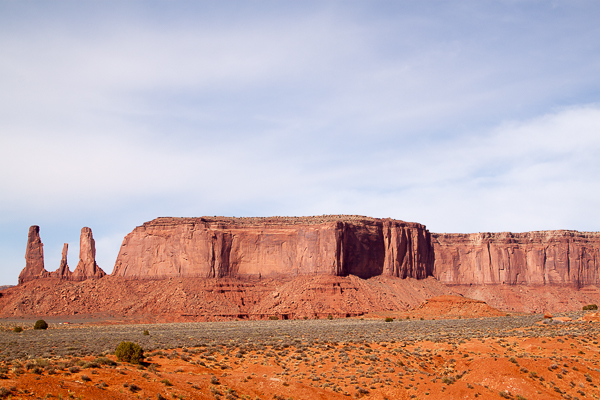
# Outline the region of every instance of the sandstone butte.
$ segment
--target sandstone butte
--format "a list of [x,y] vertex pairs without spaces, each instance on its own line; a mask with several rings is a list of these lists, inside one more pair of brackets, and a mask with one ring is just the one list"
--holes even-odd
[[[405,309],[416,306],[429,297],[457,294],[484,301],[493,307],[509,311],[542,312],[548,310],[556,312],[580,309],[582,304],[600,302],[600,293],[598,289],[600,254],[600,233],[561,230],[518,233],[437,234],[429,232],[424,225],[396,220],[344,215],[333,216],[242,218],[227,217],[159,218],[137,227],[124,238],[109,283],[77,287],[66,283],[102,278],[106,274],[96,265],[94,240],[90,228],[82,228],[79,263],[75,271],[70,272],[66,260],[66,244],[60,267],[54,273],[44,270],[43,249],[37,225],[30,228],[26,254],[26,266],[19,278],[19,286],[44,278],[59,278],[58,282],[47,287],[37,286],[36,290],[47,290],[34,306],[18,288],[6,290],[0,301],[0,315],[14,315],[43,310],[41,303],[48,303],[47,311],[55,314],[77,312],[76,307],[85,307],[86,313],[94,313],[94,307],[119,314],[165,313],[231,315],[238,313],[267,315],[273,312],[289,315],[308,315],[331,312],[337,315],[359,315],[366,312]],[[160,291],[160,284],[170,291],[159,308],[149,293]],[[105,299],[110,296],[113,289],[125,307]],[[61,304],[68,298],[82,301],[81,305]],[[421,286],[400,283],[404,280],[422,282]],[[60,310],[52,305],[61,303]]]
[[211,278],[222,277],[272,277],[309,274],[343,276],[354,275],[365,279],[380,275],[397,277],[422,279],[433,274],[433,254],[430,234],[423,225],[388,219],[378,219],[354,216],[322,216],[318,217],[228,218],[159,218],[138,227],[125,237],[115,265],[113,275],[136,278],[161,278],[190,276]]

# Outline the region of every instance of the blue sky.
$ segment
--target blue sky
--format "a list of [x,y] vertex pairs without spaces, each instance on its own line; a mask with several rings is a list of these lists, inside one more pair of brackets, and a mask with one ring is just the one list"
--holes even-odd
[[0,284],[15,284],[22,268],[29,225],[40,225],[47,271],[58,269],[63,242],[70,243],[69,264],[72,270],[77,265],[80,228],[90,226],[96,239],[98,264],[110,274],[124,235],[144,222],[160,216],[242,216],[356,214],[421,222],[434,232],[520,231],[555,229],[600,231],[600,23],[600,2],[594,1],[197,1],[53,2],[55,1],[0,1]]

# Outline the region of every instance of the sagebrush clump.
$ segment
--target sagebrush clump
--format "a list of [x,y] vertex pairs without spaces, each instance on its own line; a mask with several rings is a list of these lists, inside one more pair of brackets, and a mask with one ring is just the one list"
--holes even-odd
[[139,364],[143,361],[144,357],[144,352],[142,348],[137,344],[132,342],[122,341],[117,347],[115,353],[118,361],[127,362],[133,364]]
[[45,330],[48,328],[48,324],[43,320],[39,320],[35,322],[34,329],[39,330]]
[[586,310],[598,310],[598,306],[595,304],[588,304],[590,305],[583,306],[583,310],[585,311]]

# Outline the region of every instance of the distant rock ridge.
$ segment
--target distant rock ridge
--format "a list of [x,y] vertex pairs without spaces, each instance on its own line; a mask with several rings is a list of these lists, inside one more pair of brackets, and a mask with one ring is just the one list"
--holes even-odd
[[515,285],[519,284],[542,285],[554,284],[580,286],[600,284],[600,232],[581,232],[570,230],[556,230],[552,231],[536,231],[520,233],[503,232],[495,233],[451,234],[431,234],[435,257],[434,275],[441,283],[458,285],[471,284],[479,285],[486,284],[496,284]]
[[217,217],[183,218],[157,218],[138,227],[125,237],[114,268],[113,275],[133,278],[148,279],[163,277],[269,277],[311,274],[342,276],[353,275],[364,278],[382,275],[404,278],[409,277],[421,279],[432,275],[434,262],[430,236],[424,225],[389,219],[381,219],[351,215],[325,215],[312,217],[275,217],[253,218]]
[[19,284],[41,278],[56,278],[64,280],[74,280],[79,281],[94,278],[100,278],[107,274],[95,263],[95,243],[93,238],[91,229],[87,227],[82,228],[80,240],[80,260],[78,265],[74,272],[71,272],[67,263],[67,257],[68,245],[66,242],[63,247],[61,261],[57,270],[53,272],[47,271],[44,266],[43,245],[39,233],[39,226],[34,225],[29,228],[28,241],[26,252],[26,265],[19,275]]

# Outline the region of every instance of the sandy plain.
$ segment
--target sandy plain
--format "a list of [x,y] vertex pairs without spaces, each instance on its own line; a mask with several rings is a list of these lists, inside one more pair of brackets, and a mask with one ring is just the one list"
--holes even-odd
[[[27,399],[276,399],[475,399],[600,399],[600,347],[598,343],[599,322],[577,320],[583,316],[583,312],[572,313],[549,319],[538,314],[493,316],[482,318],[464,314],[444,316],[428,314],[422,310],[397,316],[391,323],[375,315],[368,318],[244,321],[156,324],[99,324],[95,322],[68,324],[51,323],[47,331],[30,329],[33,321],[2,321],[0,335],[0,398]],[[141,366],[118,362],[113,354],[117,344],[124,340],[138,342],[145,350],[147,359]],[[17,334],[11,330],[17,324],[27,329]],[[572,321],[559,322],[563,317]]]

